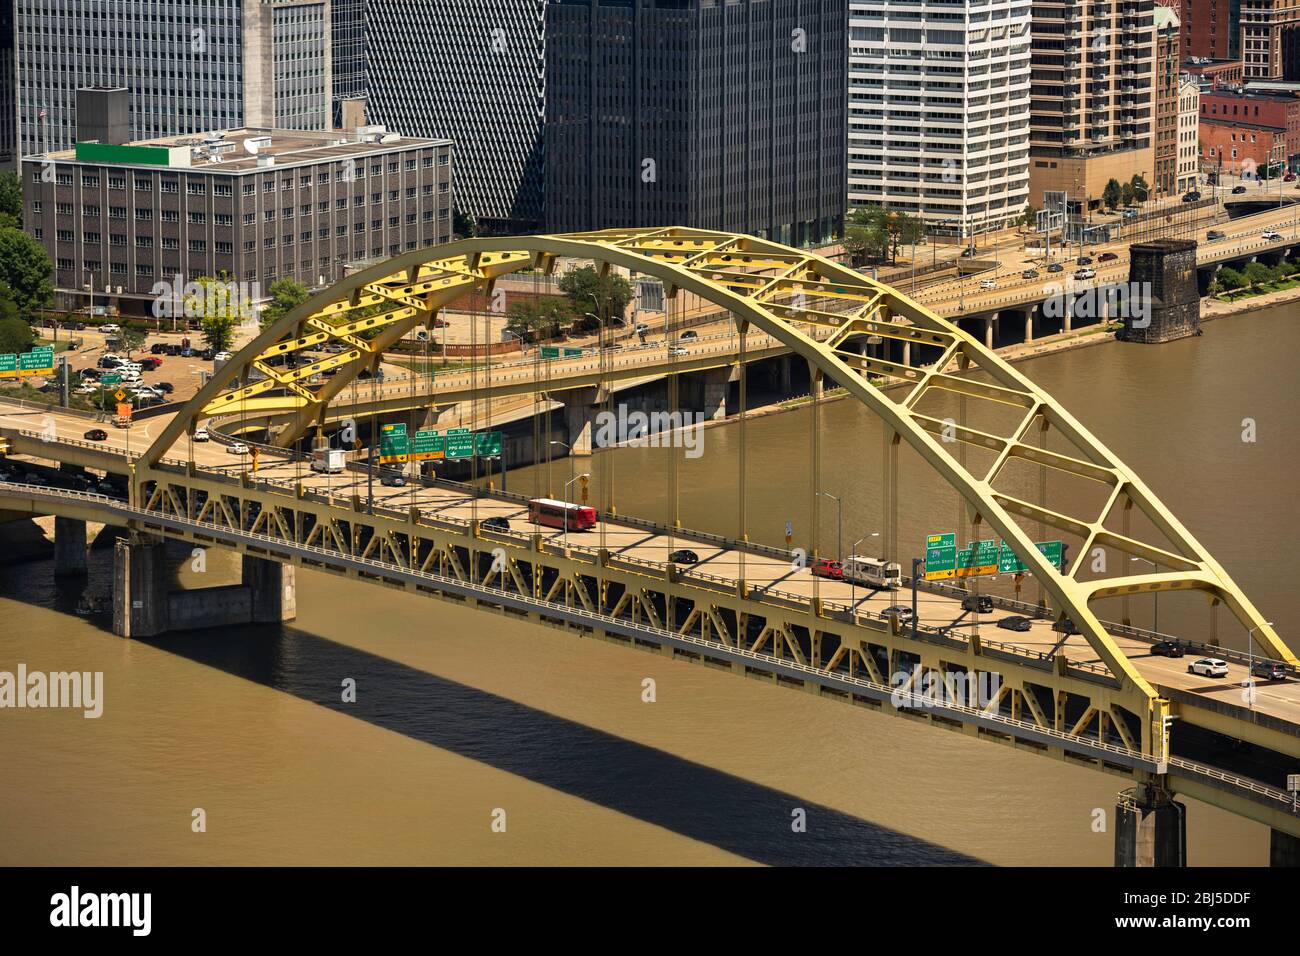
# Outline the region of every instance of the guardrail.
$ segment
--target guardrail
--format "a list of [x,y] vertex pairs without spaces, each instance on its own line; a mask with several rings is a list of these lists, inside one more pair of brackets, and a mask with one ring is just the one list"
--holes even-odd
[[[857,692],[880,701],[888,700],[900,710],[918,710],[1003,731],[1012,736],[1051,743],[1076,753],[1153,772],[1160,769],[1153,755],[1098,739],[1070,734],[983,708],[966,706],[953,701],[938,702],[929,695],[902,691],[897,688],[740,647],[734,647],[624,619],[481,584],[438,575],[371,558],[347,554],[322,547],[296,543],[258,533],[231,529],[214,523],[154,514],[104,495],[0,481],[0,490],[15,491],[34,498],[75,500],[95,504],[151,527],[200,529],[213,538],[258,545],[261,550],[286,560],[305,556],[387,577],[432,585],[449,592],[536,613],[585,626],[598,626],[616,633],[750,664],[762,671],[804,678],[839,691]],[[1170,757],[1167,765],[1186,776],[1209,778],[1257,797],[1261,803],[1281,803],[1294,809],[1291,796],[1252,779],[1232,775],[1195,761]]]

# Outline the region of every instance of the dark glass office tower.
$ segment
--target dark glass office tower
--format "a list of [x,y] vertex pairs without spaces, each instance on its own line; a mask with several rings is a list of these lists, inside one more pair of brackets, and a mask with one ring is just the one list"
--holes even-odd
[[841,234],[846,200],[846,0],[550,0],[546,10],[546,225],[550,232],[663,225],[683,225],[753,234],[796,245],[822,244]]

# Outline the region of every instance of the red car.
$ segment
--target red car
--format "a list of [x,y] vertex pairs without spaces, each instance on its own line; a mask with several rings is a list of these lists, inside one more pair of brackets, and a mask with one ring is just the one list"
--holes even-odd
[[811,568],[811,573],[816,576],[834,579],[843,579],[843,568],[840,561],[828,559],[818,559]]

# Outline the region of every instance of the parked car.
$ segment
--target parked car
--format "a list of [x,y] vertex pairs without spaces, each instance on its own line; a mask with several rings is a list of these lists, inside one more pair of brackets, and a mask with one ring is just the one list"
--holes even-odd
[[210,438],[209,434],[206,428],[197,428],[192,437],[195,442],[208,442]]
[[1287,172],[1283,177],[1283,182],[1293,182],[1297,180],[1297,174],[1294,172]]
[[244,455],[249,453],[249,447],[245,444],[241,442],[235,442],[228,446],[227,447],[227,453],[234,455]]
[[1215,229],[1210,229],[1207,234],[1207,241],[1216,241],[1226,239],[1226,233],[1221,230]]
[[993,609],[993,601],[990,595],[976,595],[972,594],[964,597],[962,601],[962,608],[966,611],[981,613],[990,613]]
[[699,562],[699,558],[696,552],[688,549],[680,549],[672,552],[668,555],[668,561],[675,564],[694,564]]
[[153,383],[153,387],[167,394],[171,394],[174,390],[174,386],[169,382],[158,382]]
[[1046,270],[1050,273],[1060,273],[1064,271],[1064,266],[1060,263],[1051,263]]
[[1266,660],[1262,660],[1252,663],[1250,670],[1252,676],[1261,677],[1267,680],[1287,680],[1287,674],[1286,668],[1282,663]]
[[1026,269],[1021,274],[1024,279],[1030,280],[1039,278],[1039,272],[1034,269]]
[[106,324],[101,326],[100,327],[100,331],[105,334],[115,334],[120,333],[121,329],[119,325],[113,324]]
[[1125,208],[1120,212],[1122,219],[1130,219],[1135,218],[1139,215],[1139,210],[1135,208]]
[[1163,656],[1171,658],[1184,658],[1185,652],[1181,645],[1176,642],[1165,641],[1161,641],[1154,644],[1151,649],[1152,656]]
[[1193,202],[1201,200],[1202,196],[1200,192],[1193,189],[1182,196],[1182,202]]
[[1247,192],[1247,188],[1243,185],[1237,185],[1232,188],[1231,193],[1235,195],[1238,194],[1243,194]]
[[108,437],[106,430],[98,428],[88,430],[84,434],[85,440],[92,441],[105,441]]
[[150,353],[153,355],[157,355],[164,354],[167,347],[165,343],[157,342],[150,346]]
[[1032,623],[1030,618],[1018,615],[1014,615],[1000,619],[997,623],[997,627],[1003,629],[1018,632],[1027,632],[1031,630]]
[[1202,676],[1219,677],[1228,677],[1228,666],[1225,660],[1214,658],[1201,658],[1188,665],[1188,672]]
[[910,621],[913,616],[912,608],[908,605],[899,604],[888,607],[881,613],[881,617],[886,619],[891,616],[897,616],[900,621]]
[[843,568],[842,563],[836,560],[823,558],[816,561],[809,570],[815,576],[833,579],[843,579]]
[[510,524],[507,518],[499,516],[492,516],[480,520],[480,527],[496,530],[506,531],[510,529]]
[[1117,253],[1111,252],[1104,252],[1098,256],[1098,261],[1101,262],[1115,261],[1119,258]]

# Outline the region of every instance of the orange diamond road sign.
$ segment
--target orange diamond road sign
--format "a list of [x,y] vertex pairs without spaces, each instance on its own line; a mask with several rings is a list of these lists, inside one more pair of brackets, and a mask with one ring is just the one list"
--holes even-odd
[[121,402],[125,399],[126,395],[124,391],[119,389],[114,395],[115,399],[119,402]]

